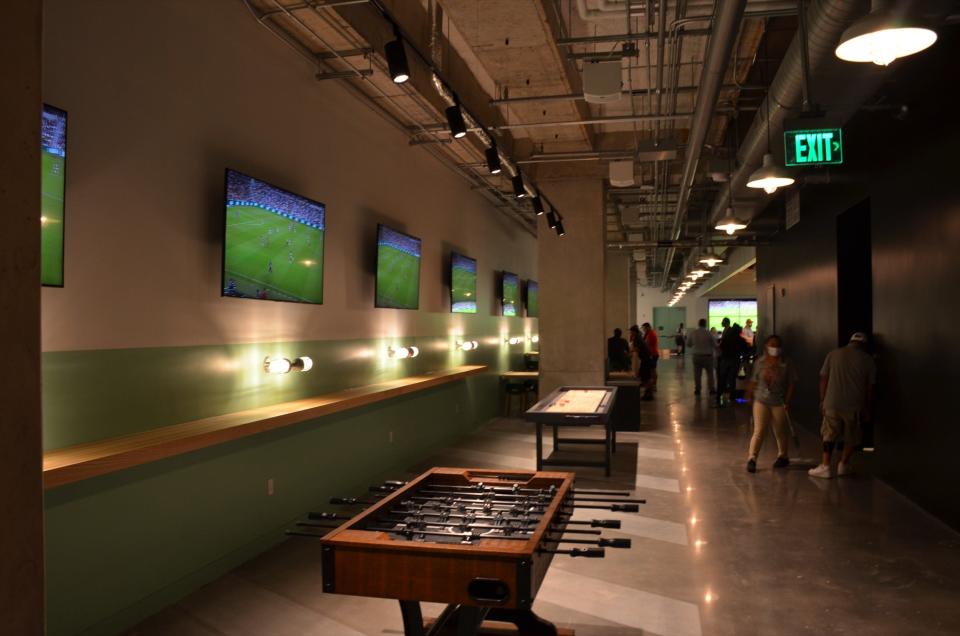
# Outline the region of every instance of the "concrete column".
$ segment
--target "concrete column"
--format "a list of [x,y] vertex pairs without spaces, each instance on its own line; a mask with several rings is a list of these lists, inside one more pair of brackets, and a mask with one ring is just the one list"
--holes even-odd
[[605,321],[605,334],[609,337],[615,328],[619,327],[625,334],[630,325],[630,309],[629,304],[632,297],[631,290],[631,279],[630,275],[631,255],[629,251],[609,251],[606,256]]
[[605,288],[604,209],[602,183],[599,179],[570,179],[559,181],[549,181],[540,185],[562,215],[566,236],[560,238],[541,219],[538,242],[538,269],[541,309],[539,323],[540,341],[540,394],[545,395],[560,385],[602,385],[604,377],[605,335],[604,326]]
[[6,5],[0,27],[0,120],[4,124],[0,140],[0,237],[4,237],[0,258],[0,344],[4,360],[0,368],[0,509],[0,631],[21,636],[40,636],[44,633],[43,514],[40,390],[40,188],[41,48],[42,0],[26,0]]

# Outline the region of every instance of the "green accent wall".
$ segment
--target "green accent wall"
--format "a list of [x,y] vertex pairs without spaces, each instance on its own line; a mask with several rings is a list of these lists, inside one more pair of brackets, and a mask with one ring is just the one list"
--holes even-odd
[[[284,539],[283,529],[309,510],[326,509],[324,502],[333,495],[363,492],[376,479],[400,472],[451,443],[498,413],[498,371],[521,366],[523,347],[497,344],[499,337],[489,336],[478,352],[450,352],[451,337],[403,339],[422,348],[420,358],[394,362],[381,353],[387,341],[308,342],[44,353],[44,384],[46,448],[59,447],[460,364],[489,364],[491,372],[399,398],[46,491],[47,610],[49,636],[116,634]],[[312,356],[316,367],[308,373],[268,377],[258,365],[266,353]],[[275,495],[267,496],[266,480],[274,479]]]

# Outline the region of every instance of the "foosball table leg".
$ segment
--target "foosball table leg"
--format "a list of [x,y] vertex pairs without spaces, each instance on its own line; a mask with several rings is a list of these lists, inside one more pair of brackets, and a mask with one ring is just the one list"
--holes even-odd
[[507,623],[511,623],[517,627],[518,633],[527,636],[557,636],[563,633],[573,635],[568,631],[560,632],[554,624],[538,616],[531,610],[507,609],[491,608],[487,615],[487,620]]
[[426,636],[420,603],[416,601],[409,601],[399,600],[404,630],[404,636]]

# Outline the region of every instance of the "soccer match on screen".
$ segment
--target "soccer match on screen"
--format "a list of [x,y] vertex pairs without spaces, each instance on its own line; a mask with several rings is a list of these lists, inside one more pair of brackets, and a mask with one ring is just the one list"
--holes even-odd
[[534,281],[527,281],[527,317],[538,317],[539,313],[538,282]]
[[323,265],[325,222],[325,206],[235,171],[226,170],[226,222],[223,291],[224,296],[323,304]]
[[420,262],[421,248],[421,240],[380,225],[378,229],[378,238],[376,284],[376,307],[386,308],[417,309],[419,305]]
[[42,112],[41,131],[41,279],[42,285],[62,286],[64,278],[63,263],[64,231],[64,202],[65,188],[66,112],[44,104]]
[[519,308],[520,290],[519,277],[515,274],[504,272],[502,284],[502,316],[519,316]]
[[477,313],[476,297],[477,277],[476,260],[453,252],[451,262],[451,279],[452,313]]

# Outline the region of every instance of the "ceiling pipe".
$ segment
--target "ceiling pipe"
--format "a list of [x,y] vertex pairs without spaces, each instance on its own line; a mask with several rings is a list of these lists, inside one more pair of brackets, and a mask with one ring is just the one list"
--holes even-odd
[[[587,6],[587,0],[576,0],[577,11],[581,20],[592,22],[601,20],[624,19],[627,15],[627,7],[629,2],[631,14],[644,13],[645,7],[644,3],[620,0],[597,0],[597,8],[591,8]],[[795,0],[760,0],[750,3],[750,11],[795,11],[797,6]],[[687,0],[685,9],[713,9],[715,4],[714,0]],[[667,10],[677,2],[662,1],[655,4],[659,7],[664,6]],[[726,4],[725,0],[718,4]]]
[[[732,177],[732,191],[742,193],[749,175],[761,164],[763,155],[768,151],[768,138],[776,138],[782,134],[783,124],[788,114],[788,108],[801,102],[803,90],[803,61],[801,40],[798,32],[788,49],[770,86],[769,92],[759,110],[770,115],[756,115],[740,147],[737,168]],[[806,11],[805,21],[810,75],[814,75],[819,67],[833,56],[836,45],[844,29],[857,17],[862,14],[862,2],[855,0],[813,0]],[[871,82],[869,75],[861,72],[856,86],[850,86],[859,93],[857,100],[841,99],[845,103],[860,103],[865,96],[871,94],[881,76],[873,75]],[[723,215],[729,203],[730,190],[723,188],[715,199],[709,218],[714,221]],[[757,212],[751,207],[738,209],[738,214],[748,222]],[[771,100],[768,112],[767,100]]]
[[[677,203],[670,238],[674,240],[679,239],[691,187],[698,168],[703,147],[714,113],[734,43],[738,34],[747,0],[727,0],[719,4],[714,26],[714,32],[709,41],[699,85],[691,128],[688,137],[680,186],[680,193]],[[670,247],[666,258],[661,286],[666,287],[676,247]]]

